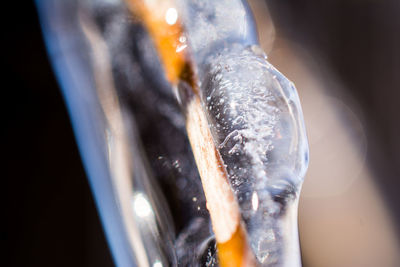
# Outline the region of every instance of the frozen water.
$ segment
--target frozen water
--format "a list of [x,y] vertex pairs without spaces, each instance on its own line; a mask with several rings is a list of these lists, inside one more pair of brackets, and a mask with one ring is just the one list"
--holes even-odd
[[281,253],[281,233],[279,228],[280,218],[285,215],[287,206],[296,201],[308,164],[308,147],[299,100],[294,85],[278,71],[266,60],[266,56],[255,46],[246,46],[237,44],[225,48],[209,58],[206,62],[201,83],[202,95],[212,134],[228,173],[230,182],[239,202],[252,247],[260,262],[270,264],[279,260]]
[[[283,190],[292,187],[297,188],[302,181],[307,167],[308,149],[299,101],[294,85],[280,73],[268,62],[263,54],[258,54],[253,47],[244,47],[236,45],[219,52],[216,57],[210,57],[207,63],[207,70],[202,82],[202,90],[205,107],[216,144],[220,151],[234,185],[240,185],[245,184],[246,177],[253,177],[251,185],[257,189],[267,189],[271,191]],[[259,199],[263,194],[259,194]]]
[[180,266],[188,266],[199,267],[210,266],[208,267],[218,266],[216,254],[216,245],[214,235],[212,234],[211,223],[209,219],[199,217],[192,220],[188,227],[184,229],[176,241],[176,248]]
[[284,265],[287,260],[283,259],[288,253],[286,249],[289,243],[297,242],[297,236],[290,240],[288,231],[283,229],[285,224],[292,224],[292,229],[297,227],[296,218],[287,219],[289,213],[297,209],[298,196],[308,164],[308,146],[299,99],[294,85],[268,62],[266,56],[258,46],[254,24],[251,14],[244,2],[235,0],[205,1],[182,1],[181,12],[197,75],[203,104],[216,147],[219,151],[228,174],[230,183],[241,208],[241,214],[246,226],[252,248],[260,263],[264,266]]
[[191,54],[195,59],[198,64],[202,63],[207,54],[212,53],[219,47],[223,46],[228,43],[232,43],[253,44],[257,42],[257,36],[256,29],[253,18],[246,1],[238,0],[178,0],[180,8],[180,15],[184,25],[185,31],[188,36]]
[[[151,41],[141,25],[132,20],[122,0],[111,1],[99,0],[79,0],[64,2],[48,0],[40,2],[41,16],[52,56],[70,108],[82,154],[86,164],[109,240],[118,264],[134,261],[129,246],[132,241],[124,233],[126,225],[119,221],[121,216],[115,196],[106,153],[98,153],[111,145],[112,138],[103,138],[105,130],[103,114],[98,102],[98,90],[93,78],[100,68],[91,64],[93,58],[101,59],[109,53],[109,60],[102,62],[101,70],[108,70],[113,84],[108,88],[120,102],[121,113],[125,114],[124,126],[130,141],[135,147],[125,147],[132,155],[133,172],[130,177],[134,185],[130,193],[139,193],[137,214],[142,218],[135,222],[143,230],[140,242],[146,243],[147,252],[158,266],[161,255],[173,266],[175,261],[171,255],[176,253],[181,266],[217,266],[215,243],[205,209],[205,201],[201,186],[184,128],[184,119],[175,100],[170,87],[163,78],[162,69]],[[177,14],[173,13],[173,20],[180,19],[186,31],[179,41],[188,43],[187,51],[193,60],[204,107],[213,137],[229,176],[229,180],[238,200],[251,245],[260,263],[264,266],[282,265],[287,233],[285,226],[289,211],[296,207],[299,192],[308,163],[308,150],[299,100],[293,84],[269,64],[257,43],[255,26],[245,1],[237,0],[182,0]],[[153,193],[154,186],[147,184],[151,176],[146,167],[146,157],[168,200],[173,216],[173,223],[178,232],[174,246],[164,241],[166,236],[170,239],[175,238],[169,220],[159,220],[154,224],[147,223],[143,218],[150,214],[148,209],[143,210],[143,203],[147,203],[157,215],[161,205],[152,199],[162,195],[158,191]],[[97,39],[104,43],[100,54],[93,52],[100,47],[98,42],[88,46],[88,38],[81,29],[87,21]],[[155,225],[162,226],[154,236],[145,235]],[[129,132],[130,127],[135,130],[137,121],[137,136]],[[136,185],[141,183],[146,185],[141,192]],[[145,153],[140,149],[143,142]]]

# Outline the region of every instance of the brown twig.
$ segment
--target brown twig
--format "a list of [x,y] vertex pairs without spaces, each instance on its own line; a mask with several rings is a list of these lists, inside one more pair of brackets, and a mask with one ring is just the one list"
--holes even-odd
[[166,20],[166,15],[173,7],[173,3],[166,1],[155,1],[157,6],[151,6],[145,1],[126,0],[132,12],[138,16],[146,27],[155,44],[168,79],[172,85],[177,86],[181,81],[191,86],[191,96],[185,104],[186,128],[207,201],[207,208],[209,212],[217,242],[219,262],[222,267],[232,267],[255,266],[254,256],[248,243],[246,233],[242,225],[239,207],[234,194],[229,184],[226,171],[221,158],[214,144],[204,110],[202,106],[193,69],[187,49],[180,50],[178,46],[187,45],[181,41],[184,31],[181,23],[178,19],[172,24]]

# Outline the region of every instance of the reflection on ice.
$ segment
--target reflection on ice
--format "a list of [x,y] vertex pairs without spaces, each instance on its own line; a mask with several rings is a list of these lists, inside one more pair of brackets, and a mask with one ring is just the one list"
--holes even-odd
[[145,218],[152,214],[152,209],[149,203],[146,198],[142,193],[138,193],[134,198],[133,201],[133,205],[135,212],[135,214],[141,218]]

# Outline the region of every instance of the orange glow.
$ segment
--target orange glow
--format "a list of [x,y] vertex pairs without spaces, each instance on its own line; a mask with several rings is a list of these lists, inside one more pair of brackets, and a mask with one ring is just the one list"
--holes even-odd
[[221,267],[235,267],[254,266],[253,257],[250,252],[249,248],[246,241],[246,235],[242,227],[240,225],[232,236],[231,239],[226,242],[222,243],[217,243],[219,263]]
[[181,77],[187,72],[188,60],[185,52],[186,42],[186,37],[184,39],[183,28],[178,18],[173,17],[172,20],[168,17],[169,12],[171,8],[167,9],[160,7],[161,11],[154,12],[141,1],[127,0],[128,5],[134,14],[138,15],[146,27],[153,40],[165,70],[167,78],[172,84],[176,85]]

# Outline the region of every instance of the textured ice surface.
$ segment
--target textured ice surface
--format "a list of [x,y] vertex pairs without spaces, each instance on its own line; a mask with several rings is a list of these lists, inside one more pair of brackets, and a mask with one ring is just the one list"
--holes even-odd
[[[308,163],[308,147],[299,99],[294,85],[268,62],[265,55],[257,45],[256,33],[251,13],[244,2],[236,0],[202,1],[182,1],[181,8],[184,25],[198,77],[202,100],[216,147],[219,151],[228,173],[230,183],[239,203],[252,248],[262,266],[284,265],[287,260],[283,259],[288,243],[297,242],[297,235],[291,241],[282,225],[287,221],[287,210],[296,209],[298,196]],[[291,223],[296,227],[297,222],[295,217]]]
[[[151,41],[143,28],[137,21],[133,21],[122,0],[77,0],[65,1],[47,0],[38,2],[52,57],[62,83],[81,148],[113,253],[119,265],[132,265],[133,260],[123,225],[115,219],[119,217],[110,180],[106,154],[98,153],[99,148],[108,147],[112,138],[105,138],[102,114],[97,107],[97,91],[92,76],[100,71],[89,60],[109,53],[110,61],[101,61],[114,79],[110,90],[114,90],[127,120],[126,127],[136,121],[139,136],[129,135],[133,144],[143,143],[144,152],[136,147],[132,154],[143,170],[147,158],[158,183],[166,195],[173,217],[173,222],[178,234],[175,245],[166,249],[176,251],[179,266],[217,266],[215,244],[205,206],[205,200],[189,144],[184,129],[184,119],[175,100],[171,89],[164,78],[162,69]],[[299,102],[294,86],[267,62],[265,57],[256,46],[249,46],[257,43],[254,23],[245,1],[235,0],[181,0],[178,16],[184,26],[189,45],[188,51],[194,60],[202,95],[202,99],[214,140],[228,172],[230,181],[240,205],[241,211],[253,250],[263,266],[279,265],[282,261],[284,237],[282,222],[287,210],[295,203],[308,161],[307,145]],[[98,39],[106,44],[98,54],[94,53],[98,46],[88,47],[88,38],[81,32],[86,19],[95,30]],[[152,257],[156,259],[169,254],[153,244],[165,244],[163,235],[174,234],[163,227],[146,253],[161,253]],[[147,181],[134,165],[132,179],[135,183]],[[137,220],[138,225],[146,230],[155,226],[142,220]],[[152,241],[146,231],[142,231],[144,243]],[[152,199],[145,189],[139,195]],[[158,225],[170,225],[166,220],[159,220]]]
[[[211,129],[225,162],[228,166],[233,163],[235,171],[231,170],[234,185],[239,186],[244,182],[240,178],[251,175],[257,182],[254,186],[273,190],[277,189],[277,181],[282,188],[295,187],[302,182],[307,165],[308,157],[308,150],[299,100],[294,85],[271,65],[267,61],[265,56],[257,46],[244,48],[240,45],[225,49],[209,59],[207,73],[202,82],[202,93],[211,125]],[[240,170],[240,166],[247,167]]]
[[270,64],[258,46],[243,47],[242,45],[232,45],[209,57],[207,61],[201,83],[202,95],[212,134],[215,142],[228,172],[230,182],[239,202],[252,247],[261,263],[274,263],[278,261],[282,253],[281,248],[281,235],[279,223],[280,217],[284,216],[286,208],[296,199],[300,189],[308,163],[308,147],[299,100],[294,85]]
[[253,44],[257,42],[257,36],[256,29],[253,18],[246,1],[238,0],[178,0],[180,8],[180,14],[189,42],[191,54],[195,59],[198,64],[202,63],[206,55],[214,52],[220,47],[230,43]]

